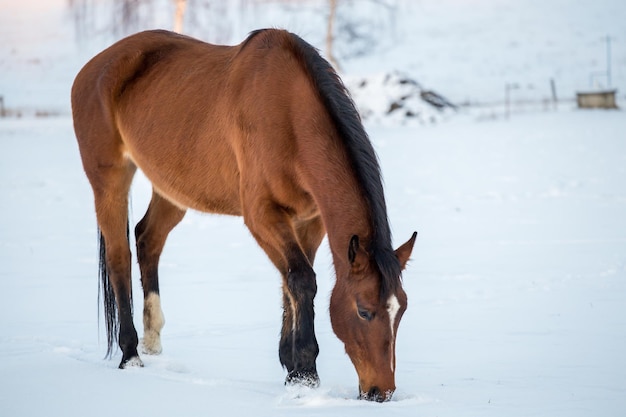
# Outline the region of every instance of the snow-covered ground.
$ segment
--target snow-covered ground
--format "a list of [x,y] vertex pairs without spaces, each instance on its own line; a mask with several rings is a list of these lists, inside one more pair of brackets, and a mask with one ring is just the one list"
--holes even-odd
[[[162,294],[167,323],[163,333],[164,353],[158,357],[144,356],[146,368],[117,371],[118,359],[106,361],[103,331],[97,332],[96,232],[90,188],[82,172],[69,118],[0,120],[0,416],[59,415],[106,415],[123,409],[125,415],[338,415],[472,415],[619,416],[626,410],[626,306],[626,119],[621,112],[563,112],[520,115],[509,121],[478,122],[464,117],[434,128],[370,128],[385,174],[391,222],[398,243],[416,228],[420,233],[405,279],[411,305],[401,325],[398,341],[397,394],[391,403],[381,405],[357,401],[356,374],[332,332],[327,313],[329,292],[334,280],[327,247],[322,246],[316,268],[318,272],[317,323],[321,352],[318,363],[323,386],[314,392],[301,392],[285,388],[277,353],[280,312],[279,277],[238,218],[190,213],[170,237],[162,262]],[[132,216],[136,222],[144,212],[150,193],[148,181],[138,176],[133,189]]]
[[[356,372],[330,327],[327,302],[334,278],[327,246],[323,244],[317,260],[318,286],[316,327],[321,350],[318,365],[323,386],[313,391],[285,388],[277,351],[281,311],[280,281],[275,271],[239,218],[190,213],[171,234],[161,262],[161,289],[167,323],[163,333],[164,354],[157,357],[143,356],[146,368],[118,371],[118,358],[102,360],[107,347],[102,322],[98,331],[96,226],[91,192],[81,166],[69,116],[69,87],[76,71],[95,52],[93,44],[74,44],[71,20],[60,0],[11,2],[0,0],[0,92],[7,107],[24,110],[25,117],[0,119],[0,416],[61,415],[65,416],[134,415],[370,416],[622,416],[626,410],[626,115],[621,111],[578,111],[569,103],[560,103],[558,112],[524,105],[505,121],[501,107],[464,110],[434,126],[367,126],[382,163],[395,244],[405,241],[414,229],[420,233],[404,279],[410,302],[398,335],[397,391],[392,402],[378,405],[357,400]],[[399,70],[409,72],[423,85],[456,100],[500,101],[505,81],[521,83],[513,94],[544,98],[538,86],[553,75],[566,97],[587,86],[589,73],[605,68],[602,36],[613,35],[613,85],[626,90],[626,3],[621,1],[445,0],[412,2],[391,38],[405,39],[397,47],[344,63],[345,77],[359,77]],[[256,19],[259,26],[286,26],[322,47],[323,33],[279,9]],[[146,210],[151,185],[139,174],[133,186],[131,217],[136,223]],[[59,113],[58,117],[32,118],[34,111]],[[243,33],[251,29],[248,20],[236,28]],[[135,268],[135,294],[142,294]],[[141,297],[136,297],[136,311],[141,312]],[[135,319],[141,333],[141,317]]]

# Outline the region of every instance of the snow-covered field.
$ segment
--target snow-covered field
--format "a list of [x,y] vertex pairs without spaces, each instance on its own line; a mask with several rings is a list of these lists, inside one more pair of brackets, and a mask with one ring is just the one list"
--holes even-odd
[[[301,392],[285,388],[277,354],[280,314],[279,278],[239,219],[190,213],[171,236],[162,261],[162,292],[166,320],[163,356],[144,356],[146,368],[117,371],[118,360],[104,361],[104,333],[97,331],[96,235],[90,188],[82,172],[69,118],[0,120],[0,365],[0,416],[105,415],[124,409],[123,415],[338,415],[473,415],[618,416],[626,411],[626,216],[626,117],[620,112],[586,112],[566,109],[558,113],[528,114],[506,121],[477,122],[467,117],[435,128],[370,128],[383,165],[393,230],[399,243],[415,228],[420,232],[413,259],[404,277],[411,305],[401,325],[398,341],[397,393],[391,403],[379,405],[357,401],[356,373],[331,330],[326,306],[334,278],[326,245],[322,247],[318,261],[317,326],[321,349],[318,364],[323,385],[317,391]],[[146,180],[138,176],[133,189],[132,216],[136,222],[145,209],[151,191]]]
[[[392,402],[381,404],[357,401],[357,374],[330,327],[327,302],[334,279],[328,248],[323,244],[316,262],[318,285],[316,328],[321,351],[317,364],[323,384],[316,390],[286,388],[277,352],[281,312],[280,278],[239,218],[190,213],[171,234],[161,262],[161,293],[166,320],[161,357],[143,356],[145,368],[118,371],[119,357],[104,361],[106,346],[103,323],[98,324],[96,227],[91,190],[83,173],[69,115],[68,89],[75,72],[94,51],[73,44],[70,21],[59,0],[11,2],[0,0],[0,91],[6,105],[30,113],[40,110],[61,114],[56,117],[0,118],[0,416],[200,415],[303,416],[622,416],[626,411],[626,165],[626,117],[623,111],[580,111],[563,102],[557,111],[517,106],[509,121],[502,118],[502,108],[464,110],[433,126],[367,126],[382,163],[395,244],[405,241],[414,229],[420,232],[404,281],[410,304],[400,326],[397,348],[397,391]],[[552,75],[571,97],[575,87],[586,88],[589,72],[604,68],[602,36],[614,36],[614,86],[626,90],[626,3],[621,1],[445,0],[438,2],[416,1],[394,35],[422,41],[345,63],[346,77],[397,70],[410,71],[422,84],[456,100],[498,101],[505,81],[522,83],[513,94],[543,97],[536,87]],[[135,223],[144,214],[150,195],[150,184],[138,174],[133,185],[131,217]],[[282,11],[259,18],[259,26],[275,25],[264,20],[285,18]],[[285,25],[306,36],[307,21]],[[135,291],[141,295],[137,268],[133,270]],[[141,297],[136,297],[136,311],[141,313]],[[305,37],[322,39],[318,31]],[[134,319],[141,334],[140,315]]]

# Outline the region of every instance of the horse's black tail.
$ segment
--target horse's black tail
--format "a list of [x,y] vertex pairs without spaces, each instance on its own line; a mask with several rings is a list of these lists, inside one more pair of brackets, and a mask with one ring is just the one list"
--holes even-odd
[[[99,307],[101,299],[103,304],[107,339],[107,353],[105,357],[108,358],[112,355],[114,345],[117,341],[117,337],[119,330],[119,323],[117,317],[117,306],[114,291],[109,278],[109,273],[106,260],[106,247],[104,237],[100,229],[98,229],[99,241],[99,272],[98,303]],[[99,317],[100,315],[100,306],[99,308]]]

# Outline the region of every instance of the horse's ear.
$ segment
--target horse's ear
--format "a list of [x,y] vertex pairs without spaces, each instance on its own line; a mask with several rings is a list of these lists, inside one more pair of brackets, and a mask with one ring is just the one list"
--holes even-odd
[[402,270],[404,270],[407,262],[410,257],[417,236],[417,232],[414,232],[410,239],[398,248],[395,252],[396,256],[400,262]]
[[359,239],[357,235],[353,235],[350,241],[348,249],[348,258],[352,268],[352,272],[358,272],[362,270],[367,264],[367,254],[360,247]]
[[348,258],[351,264],[355,263],[357,253],[359,248],[359,239],[357,235],[353,235],[351,239],[350,239],[348,251]]

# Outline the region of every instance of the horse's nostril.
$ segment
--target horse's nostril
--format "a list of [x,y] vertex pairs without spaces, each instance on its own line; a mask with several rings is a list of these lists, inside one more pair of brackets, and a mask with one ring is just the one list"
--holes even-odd
[[385,399],[380,390],[378,387],[373,387],[368,391],[367,395],[367,399],[371,401],[382,402],[385,400]]

